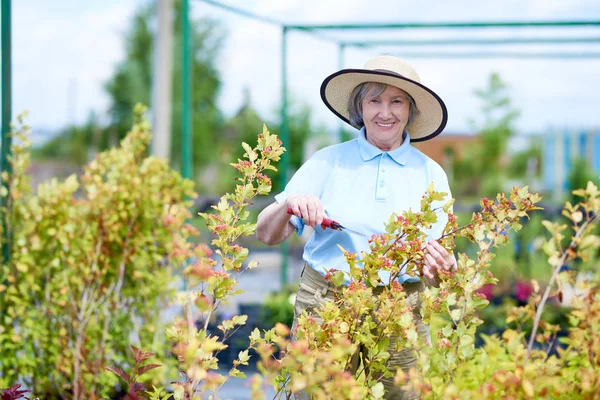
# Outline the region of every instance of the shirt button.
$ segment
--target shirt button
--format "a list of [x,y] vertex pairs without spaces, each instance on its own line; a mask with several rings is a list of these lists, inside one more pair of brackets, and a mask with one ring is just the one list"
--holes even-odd
[[385,168],[382,168],[381,171],[384,172],[385,172]]
[[384,182],[381,182],[380,185],[380,187],[383,187],[384,186]]

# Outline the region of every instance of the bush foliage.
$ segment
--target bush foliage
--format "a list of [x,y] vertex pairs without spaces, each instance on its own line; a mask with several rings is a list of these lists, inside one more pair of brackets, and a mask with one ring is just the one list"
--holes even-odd
[[[216,398],[228,379],[243,378],[253,350],[260,373],[248,378],[252,399],[263,399],[266,385],[274,387],[277,398],[290,398],[291,394],[302,390],[317,399],[382,399],[386,390],[381,379],[392,378],[395,384],[426,398],[488,398],[492,399],[567,398],[593,398],[600,389],[600,292],[596,279],[581,279],[576,270],[562,268],[597,252],[600,239],[592,233],[600,214],[600,192],[592,182],[576,192],[578,204],[567,203],[562,215],[571,223],[543,221],[548,236],[543,243],[551,278],[543,285],[533,279],[528,304],[510,309],[506,317],[511,327],[498,336],[483,336],[484,346],[475,347],[480,310],[489,304],[481,288],[498,282],[489,269],[496,250],[508,242],[509,232],[521,230],[520,221],[538,209],[539,196],[524,187],[480,202],[481,208],[463,227],[449,211],[451,202],[441,203],[444,196],[432,187],[423,196],[420,209],[391,215],[384,233],[370,238],[370,252],[355,254],[342,249],[350,266],[350,275],[328,269],[326,277],[339,288],[335,300],[317,310],[320,320],[303,313],[291,342],[289,328],[281,323],[266,331],[252,331],[249,348],[240,352],[230,371],[219,369],[218,353],[227,348],[227,340],[247,319],[243,314],[221,322],[218,335],[207,330],[209,321],[223,303],[240,292],[236,279],[247,269],[256,267],[256,262],[246,263],[248,250],[235,243],[240,237],[255,233],[248,208],[255,196],[269,194],[272,185],[266,174],[285,151],[277,137],[264,128],[255,147],[243,143],[244,157],[231,165],[240,173],[235,191],[222,196],[213,213],[201,214],[213,236],[210,247],[187,240],[198,233],[185,224],[191,185],[159,160],[146,156],[147,122],[138,122],[120,148],[103,154],[87,168],[80,187],[75,177],[45,185],[34,195],[28,190],[23,167],[27,159],[26,151],[17,145],[13,162],[14,174],[3,177],[11,192],[5,213],[11,233],[11,258],[3,264],[2,306],[6,308],[0,334],[3,355],[0,382],[7,386],[20,379],[41,393],[51,392],[69,398],[92,398],[111,392],[119,375],[127,385],[127,398],[184,399]],[[473,243],[478,251],[472,256],[459,252],[457,273],[442,274],[421,295],[420,318],[432,326],[431,344],[419,336],[402,285],[394,283],[382,287],[378,272],[387,269],[394,278],[404,268],[411,275],[421,277],[425,231],[443,212],[449,221],[439,242],[451,251],[459,236]],[[163,331],[156,317],[172,274],[180,266],[188,287],[177,298],[185,313],[165,331],[175,358],[164,356],[157,338]],[[146,380],[145,372],[162,370],[154,364],[143,364],[152,354],[135,348],[132,362],[124,359],[132,331],[143,347],[158,353],[162,365],[176,362],[180,380],[148,392],[139,380]],[[541,318],[545,305],[551,298],[561,302],[566,286],[576,287],[568,332],[559,339],[559,328]],[[395,336],[399,347],[413,349],[417,359],[414,369],[390,371],[385,366],[394,349],[389,338]],[[358,348],[364,348],[357,369],[349,369]]]
[[172,282],[181,264],[172,263],[173,243],[190,229],[184,222],[190,217],[188,197],[193,195],[193,182],[184,179],[163,160],[146,156],[150,138],[149,123],[140,118],[144,110],[138,106],[136,124],[120,146],[100,154],[85,169],[81,177],[72,176],[61,182],[54,179],[32,191],[26,173],[29,161],[28,127],[21,124],[15,128],[12,158],[12,173],[3,175],[3,196],[6,201],[2,216],[7,221],[9,258],[3,260],[0,270],[0,387],[7,387],[18,380],[45,398],[94,399],[114,394],[118,377],[104,369],[105,365],[128,365],[130,342],[140,343],[157,354],[168,352],[160,311],[173,294]]

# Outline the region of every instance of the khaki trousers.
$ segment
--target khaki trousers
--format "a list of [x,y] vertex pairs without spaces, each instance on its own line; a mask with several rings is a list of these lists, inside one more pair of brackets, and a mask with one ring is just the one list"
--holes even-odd
[[[294,333],[298,318],[304,310],[322,323],[320,316],[312,311],[317,309],[325,302],[334,300],[335,287],[331,286],[325,278],[306,264],[300,278],[299,287],[294,307],[294,321],[292,327]],[[407,300],[413,312],[413,316],[419,335],[423,337],[430,343],[429,328],[421,319],[419,293],[423,291],[425,287],[422,282],[407,282],[403,285]],[[390,344],[388,366],[394,373],[399,367],[406,372],[416,365],[416,358],[411,348],[397,349],[395,338],[391,337]],[[418,395],[413,392],[407,392],[394,385],[394,376],[382,379],[386,392],[384,399],[389,400],[395,400],[418,399]],[[356,371],[360,362],[360,353],[367,349],[359,349],[352,361],[352,372]],[[295,400],[309,400],[308,394],[301,392],[294,395]],[[383,287],[374,289],[375,294],[382,293]]]

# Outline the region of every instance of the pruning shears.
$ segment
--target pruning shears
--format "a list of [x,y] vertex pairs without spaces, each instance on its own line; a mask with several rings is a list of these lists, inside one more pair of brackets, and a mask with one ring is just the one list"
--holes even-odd
[[[324,229],[328,228],[331,229],[339,231],[345,230],[345,231],[361,236],[366,237],[366,235],[362,233],[347,228],[336,221],[328,218],[324,218],[320,226]],[[287,213],[291,215],[295,215],[291,207],[288,207],[287,212]]]

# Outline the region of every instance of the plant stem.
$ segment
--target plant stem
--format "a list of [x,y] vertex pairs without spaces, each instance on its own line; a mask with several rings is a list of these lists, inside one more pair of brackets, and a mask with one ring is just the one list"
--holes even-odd
[[[458,323],[455,322],[456,328],[462,322],[466,314],[467,302],[467,297],[472,293],[465,292],[464,296],[465,300],[461,314]],[[482,257],[489,253],[491,248],[493,247],[492,242],[489,242],[487,246],[478,257],[478,261],[482,259]],[[459,337],[455,347],[454,352],[458,361],[458,354],[460,341],[460,337]],[[510,225],[505,223],[499,230],[498,226],[494,232],[501,232],[505,230],[507,225]],[[453,369],[450,377],[449,384],[452,384],[456,369],[457,368]],[[476,272],[472,278],[471,277],[470,283],[473,282],[478,275]]]
[[548,300],[551,289],[558,275],[568,256],[569,249],[576,247],[576,239],[579,239],[588,226],[592,225],[599,220],[600,214],[596,214],[592,219],[583,223],[577,231],[570,243],[565,250],[563,250],[559,261],[555,267],[554,270],[538,306],[533,325],[531,334],[527,348],[527,352],[525,357],[524,364],[526,365],[531,355],[537,331],[546,301]]

